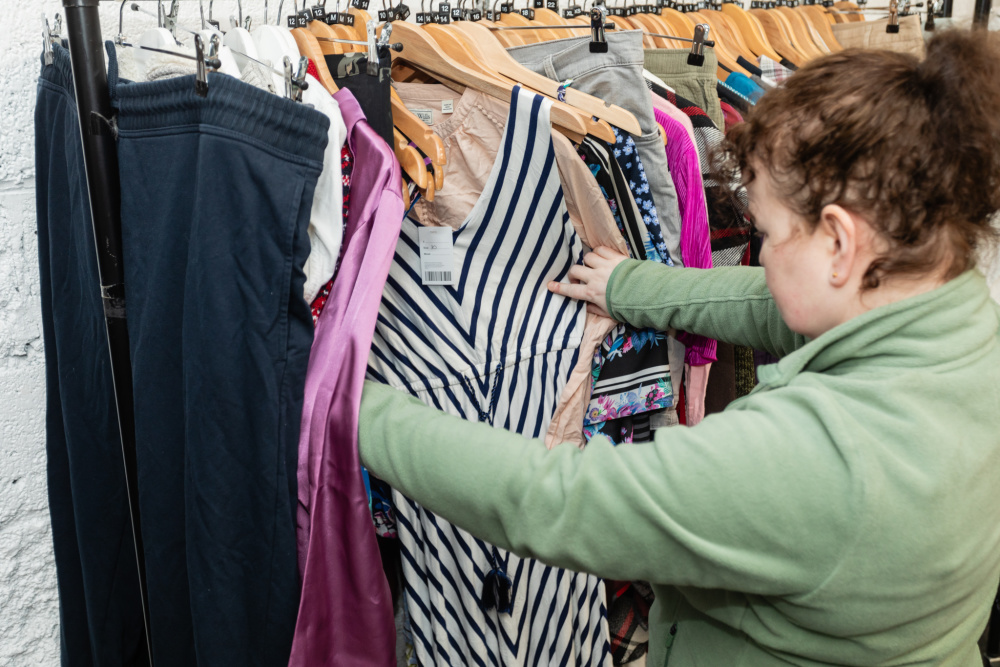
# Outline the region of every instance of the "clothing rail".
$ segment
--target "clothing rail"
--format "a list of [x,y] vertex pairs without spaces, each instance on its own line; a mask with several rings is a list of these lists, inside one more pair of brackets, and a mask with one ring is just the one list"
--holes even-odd
[[137,482],[135,424],[132,378],[126,311],[122,249],[120,178],[116,141],[108,123],[113,114],[104,57],[104,46],[99,13],[99,0],[63,0],[65,19],[80,126],[86,178],[98,264],[101,297],[104,310],[130,514],[137,564],[145,630],[146,653],[152,666],[149,612]]
[[[104,58],[104,46],[99,13],[100,0],[62,0],[80,125],[85,171],[99,271],[101,297],[104,310],[132,529],[135,548],[144,621],[146,649],[149,665],[153,665],[144,553],[141,529],[136,470],[136,449],[133,392],[126,310],[122,246],[120,177],[116,143],[108,122],[113,113]],[[995,605],[988,633],[990,647],[1000,652],[1000,605]],[[992,8],[992,0],[976,0],[974,19],[977,26],[986,27]],[[950,15],[951,0],[944,0],[944,15]]]

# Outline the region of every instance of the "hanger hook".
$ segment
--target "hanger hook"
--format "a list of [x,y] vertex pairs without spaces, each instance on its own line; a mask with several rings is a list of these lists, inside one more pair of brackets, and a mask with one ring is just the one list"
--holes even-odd
[[238,18],[239,22],[238,25],[242,27],[243,25],[243,19],[242,0],[237,0],[238,10]]
[[493,0],[492,11],[495,17],[497,12],[496,11],[497,5],[499,1],[500,0]]
[[279,2],[276,21],[276,25],[280,25],[283,6],[283,4],[284,0],[280,0]]
[[118,43],[124,42],[123,27],[123,14],[124,6],[128,0],[122,0],[119,11],[119,28],[117,38]]

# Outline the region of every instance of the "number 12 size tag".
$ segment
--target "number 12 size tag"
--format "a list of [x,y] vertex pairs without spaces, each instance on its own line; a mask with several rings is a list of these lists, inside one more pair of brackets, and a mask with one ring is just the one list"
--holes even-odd
[[452,229],[447,227],[439,228],[429,228],[423,227],[418,229],[418,237],[420,250],[422,285],[453,285],[455,261],[454,257]]

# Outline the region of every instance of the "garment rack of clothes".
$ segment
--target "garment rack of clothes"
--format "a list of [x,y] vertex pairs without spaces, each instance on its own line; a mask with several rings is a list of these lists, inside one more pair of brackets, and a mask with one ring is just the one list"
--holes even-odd
[[[122,259],[121,196],[116,140],[107,122],[113,115],[110,99],[108,80],[104,64],[104,46],[99,13],[100,0],[63,0],[66,34],[69,44],[81,131],[86,180],[99,268],[100,288],[107,331],[129,505],[136,552],[146,632],[146,648],[152,661],[144,553],[140,528],[131,368]],[[977,0],[977,21],[983,23],[989,18],[991,0]],[[712,46],[714,42],[707,41],[708,29],[691,40],[693,54],[698,46]],[[585,31],[588,26],[571,26]],[[203,66],[204,58],[195,56]],[[672,39],[684,38],[663,35]]]

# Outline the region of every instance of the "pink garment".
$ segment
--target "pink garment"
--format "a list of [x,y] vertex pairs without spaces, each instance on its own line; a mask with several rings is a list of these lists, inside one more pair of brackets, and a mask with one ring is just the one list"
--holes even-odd
[[707,391],[707,385],[711,363],[699,366],[685,366],[685,414],[687,426],[694,426],[701,422],[705,415],[705,398]]
[[737,109],[725,102],[720,102],[725,121],[725,130],[728,131],[733,126],[743,122],[743,117]]
[[322,665],[374,665],[392,667],[395,663],[395,627],[391,595],[382,567],[363,481],[358,450],[358,421],[362,389],[383,287],[392,262],[404,212],[400,191],[400,167],[391,149],[368,124],[354,96],[344,87],[335,94],[347,128],[348,145],[357,158],[352,177],[352,196],[342,247],[341,262],[328,301],[317,323],[307,371],[299,448],[297,530],[302,593],[289,667],[314,667]]
[[[667,100],[654,93],[650,92],[654,109],[658,109],[683,125],[693,145],[695,146],[696,154],[698,154],[698,146],[694,136],[693,125],[689,116]],[[700,163],[700,154],[699,156],[699,165]]]
[[[670,171],[676,189],[681,217],[681,253],[687,268],[712,268],[712,262],[707,209],[700,165],[695,147],[682,124],[654,107],[654,117],[667,134],[666,152]],[[678,340],[686,346],[685,361],[692,366],[699,366],[716,360],[716,340],[685,333],[678,333]]]

